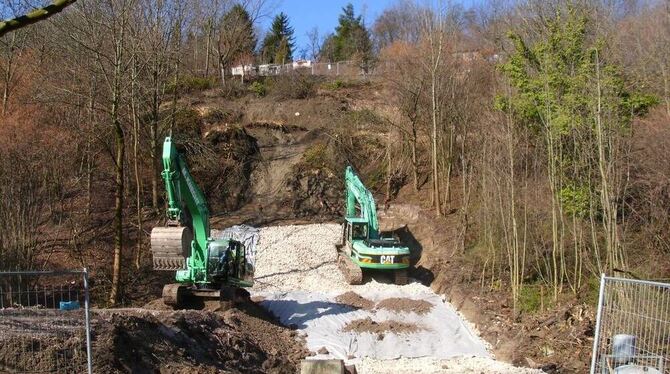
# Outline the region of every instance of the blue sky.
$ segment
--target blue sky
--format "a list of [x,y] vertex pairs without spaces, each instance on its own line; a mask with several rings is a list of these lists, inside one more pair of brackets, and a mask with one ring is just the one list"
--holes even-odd
[[[318,27],[320,36],[334,31],[337,24],[338,17],[341,13],[341,10],[347,3],[352,2],[356,15],[363,14],[367,26],[370,26],[377,16],[389,5],[395,2],[394,0],[306,0],[278,0],[276,4],[276,9],[272,14],[276,14],[282,11],[289,16],[290,22],[295,31],[296,45],[296,52],[293,57],[298,56],[298,52],[309,43],[306,33],[311,30],[314,26]],[[265,32],[271,22],[271,18],[263,20],[262,24]]]

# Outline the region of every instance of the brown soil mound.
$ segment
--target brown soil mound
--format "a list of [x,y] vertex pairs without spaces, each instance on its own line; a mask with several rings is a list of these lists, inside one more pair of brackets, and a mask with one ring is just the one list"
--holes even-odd
[[389,310],[395,312],[412,312],[416,313],[420,315],[426,314],[432,310],[433,306],[430,302],[423,300],[417,300],[406,298],[389,298],[381,301],[375,306],[379,309],[384,309]]
[[103,310],[95,312],[94,319],[95,372],[115,373],[126,372],[150,372],[173,373],[198,372],[265,373],[296,373],[300,359],[309,354],[301,342],[297,341],[295,332],[253,315],[261,312],[252,310],[250,314],[234,309],[221,313],[202,311],[152,311],[140,309],[124,310]]
[[414,324],[410,324],[398,321],[386,321],[378,322],[374,321],[369,317],[362,319],[354,320],[348,323],[342,330],[346,332],[352,331],[357,332],[367,332],[377,334],[379,339],[382,339],[387,332],[398,334],[409,334],[423,329],[423,328]]
[[336,297],[336,302],[353,307],[357,309],[361,309],[368,310],[372,309],[374,306],[374,302],[364,298],[353,291],[349,291]]

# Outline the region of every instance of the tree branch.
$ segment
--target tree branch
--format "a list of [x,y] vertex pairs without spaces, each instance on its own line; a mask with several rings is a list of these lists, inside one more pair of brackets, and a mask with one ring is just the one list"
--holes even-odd
[[26,14],[12,19],[0,22],[0,37],[1,37],[8,33],[46,19],[60,12],[68,6],[77,1],[75,0],[54,0],[51,4],[45,7],[33,10]]

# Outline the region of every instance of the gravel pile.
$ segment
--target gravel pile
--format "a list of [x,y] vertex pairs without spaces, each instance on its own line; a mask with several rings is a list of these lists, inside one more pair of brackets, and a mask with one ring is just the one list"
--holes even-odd
[[543,373],[541,370],[515,367],[509,364],[487,358],[477,357],[462,357],[446,360],[441,360],[425,357],[421,358],[403,358],[395,360],[376,360],[365,358],[355,365],[359,374],[431,374],[435,373],[446,374],[479,374],[483,373],[492,374],[539,374]]
[[318,291],[332,291],[334,287],[343,287],[348,286],[345,281],[337,266],[337,254],[335,246],[341,235],[341,226],[337,224],[314,224],[310,225],[275,226],[261,228],[259,241],[256,250],[256,261],[255,284],[251,291],[284,291],[295,290]]
[[260,237],[256,247],[256,266],[254,286],[251,292],[272,291],[294,291],[294,290],[343,293],[348,291],[365,292],[370,291],[401,290],[407,294],[420,293],[433,293],[431,289],[418,283],[411,283],[403,286],[381,283],[371,280],[362,285],[352,286],[346,282],[337,265],[336,244],[340,241],[342,233],[341,224],[326,224],[294,225],[264,227],[260,229]]

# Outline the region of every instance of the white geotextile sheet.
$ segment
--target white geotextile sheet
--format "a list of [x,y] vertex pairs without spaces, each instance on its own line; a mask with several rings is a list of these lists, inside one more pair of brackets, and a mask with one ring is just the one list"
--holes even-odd
[[[340,293],[325,293],[298,291],[282,292],[258,292],[253,295],[265,298],[261,304],[279,318],[281,323],[288,326],[293,324],[305,336],[308,349],[315,352],[324,346],[330,354],[316,356],[315,358],[333,358],[352,361],[352,357],[358,358],[367,357],[377,359],[394,359],[402,357],[411,358],[416,357],[451,358],[457,356],[469,356],[490,357],[484,342],[473,333],[463,322],[451,305],[442,301],[438,295],[429,292],[408,294],[401,289],[395,290],[383,290],[355,290],[359,295],[374,302],[393,297],[420,299],[432,303],[433,307],[429,313],[421,315],[411,312],[393,312],[386,310],[367,310],[357,309],[338,303],[335,299]],[[382,339],[378,334],[341,331],[349,322],[368,317],[377,322],[387,320],[401,321],[415,324],[422,329],[416,332],[406,334],[384,333]]]

